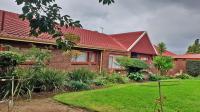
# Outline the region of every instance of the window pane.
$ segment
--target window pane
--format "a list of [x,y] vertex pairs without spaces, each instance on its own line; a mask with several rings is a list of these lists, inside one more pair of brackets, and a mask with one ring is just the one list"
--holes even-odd
[[118,63],[116,59],[121,56],[119,55],[110,55],[109,58],[109,68],[114,69],[112,68],[116,69],[120,69],[121,67]]
[[90,57],[89,55],[90,59],[90,62],[95,62],[95,55],[96,57],[95,52],[91,52],[89,53]]
[[109,68],[112,68],[113,58],[113,56],[109,56]]
[[87,53],[85,52],[81,52],[81,54],[79,56],[75,57],[74,57],[71,59],[73,63],[74,62],[87,62]]

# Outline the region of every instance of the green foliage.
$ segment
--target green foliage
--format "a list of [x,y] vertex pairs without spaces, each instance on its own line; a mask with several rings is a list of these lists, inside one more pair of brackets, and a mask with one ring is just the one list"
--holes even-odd
[[188,60],[186,63],[186,67],[187,73],[195,77],[200,75],[200,61]]
[[159,70],[161,75],[163,75],[169,70],[173,68],[173,59],[171,57],[165,56],[155,56],[153,59],[153,63],[155,67]]
[[137,72],[135,73],[131,73],[128,75],[128,79],[129,78],[132,80],[136,81],[140,81],[144,80],[144,75],[141,73]]
[[[43,33],[47,33],[53,36],[54,37],[59,37],[57,41],[58,45],[65,49],[63,50],[66,50],[66,48],[70,48],[74,46],[75,45],[71,43],[69,39],[68,42],[64,43],[66,41],[61,38],[64,35],[61,30],[61,27],[67,27],[65,28],[73,27],[71,28],[77,27],[82,28],[82,26],[78,20],[74,21],[69,15],[61,15],[60,11],[62,8],[56,4],[56,0],[16,0],[17,5],[22,5],[22,13],[19,17],[23,20],[28,20],[30,24],[29,23],[30,29],[30,35],[37,36]],[[109,5],[115,2],[113,1],[115,0],[99,0],[99,3],[101,3],[104,5]]]
[[89,71],[90,70],[83,68],[79,68],[81,69],[77,69],[71,72],[69,72],[67,76],[69,81],[73,81],[71,80],[76,81],[82,82],[88,84],[92,83],[92,82],[96,76],[97,75],[93,72]]
[[117,73],[113,73],[113,74],[108,75],[105,79],[109,82],[113,83],[124,84],[128,82],[129,82],[128,78],[124,76],[122,76],[122,75]]
[[148,65],[143,61],[139,59],[126,57],[119,57],[118,59],[117,57],[117,62],[122,66],[130,73],[134,72],[138,72],[144,69],[147,69],[148,67]]
[[67,85],[69,89],[75,91],[86,90],[90,89],[90,88],[89,84],[84,83],[80,81],[71,80]]
[[[29,96],[31,99],[31,93],[33,92],[48,91],[61,90],[64,88],[66,76],[65,74],[59,71],[54,70],[45,68],[41,69],[41,71],[35,71],[34,69],[22,68],[18,68],[11,74],[7,74],[6,78],[7,77],[14,76],[17,80],[15,81],[14,94],[16,96]],[[0,99],[8,97],[11,95],[11,86],[12,88],[11,82],[4,82],[6,83],[1,83],[0,90],[1,92]]]
[[[60,30],[59,27],[56,27],[57,24],[55,23],[59,23],[61,27],[63,26],[68,27],[72,26],[73,27],[81,27],[80,21],[73,21],[73,19],[71,19],[69,15],[61,15],[60,11],[62,8],[56,4],[56,0],[32,0],[34,1],[26,0],[16,0],[17,5],[22,5],[22,12],[24,13],[19,16],[24,20],[27,19],[30,23],[31,31],[30,29],[31,34],[36,35],[43,33],[47,33],[57,35],[57,32]],[[114,3],[114,0],[99,0],[100,4],[101,2],[105,5],[106,4],[110,5],[108,4]]]
[[63,89],[64,86],[66,82],[65,83],[66,76],[63,72],[52,69],[45,68],[43,69],[39,72],[36,72],[32,73],[32,77],[30,81],[33,83],[33,87],[35,88],[39,88],[42,91],[51,91],[61,89]]
[[162,57],[162,55],[166,50],[167,49],[165,44],[166,43],[162,42],[158,44],[158,49],[159,55],[161,55]]
[[196,39],[194,43],[192,44],[194,45],[189,46],[188,49],[187,53],[191,53],[198,54],[200,53],[200,44],[199,39]]
[[46,62],[51,58],[51,51],[49,50],[37,48],[37,47],[34,46],[28,50],[25,54],[25,56],[27,60],[31,60],[31,61],[35,62],[35,66],[44,67]]
[[162,80],[173,79],[171,77],[158,75],[157,74],[153,74],[149,76],[149,80],[152,81],[157,81]]
[[62,27],[64,26],[67,27],[81,27],[80,21],[72,21],[74,20],[69,17],[71,16],[65,15],[61,15],[60,10],[63,9],[56,4],[56,0],[16,0],[17,4],[18,5],[22,5],[22,12],[23,12],[20,16],[23,20],[27,19],[30,23],[30,34],[36,36],[37,36],[42,33],[47,33],[54,36],[54,37],[63,35],[61,33],[60,28],[57,23]]
[[80,41],[80,37],[74,34],[68,33],[69,34],[64,34],[64,38],[59,38],[56,40],[57,46],[58,48],[63,50],[66,51],[70,50],[71,52],[71,48],[75,46],[73,45],[75,45]]
[[189,75],[184,73],[185,74],[183,74],[176,76],[176,78],[181,79],[189,79],[193,78]]
[[105,77],[100,76],[96,78],[93,82],[95,85],[96,86],[105,86],[108,82]]
[[25,60],[23,56],[15,52],[7,51],[0,51],[0,75],[1,77],[4,76],[9,73],[9,74],[13,74],[11,73],[13,72],[15,67],[19,64],[23,62]]

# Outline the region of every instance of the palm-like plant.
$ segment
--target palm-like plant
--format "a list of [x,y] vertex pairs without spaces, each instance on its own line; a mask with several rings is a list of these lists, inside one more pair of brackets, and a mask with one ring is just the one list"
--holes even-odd
[[167,48],[166,49],[166,44],[163,42],[162,42],[158,44],[158,51],[159,55],[161,55],[162,56],[164,52],[165,52]]

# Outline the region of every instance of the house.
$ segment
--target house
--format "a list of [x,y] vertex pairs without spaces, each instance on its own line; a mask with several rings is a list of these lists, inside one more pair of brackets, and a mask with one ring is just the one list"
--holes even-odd
[[[61,50],[57,49],[56,46],[55,39],[50,36],[46,34],[42,34],[37,37],[29,37],[29,22],[25,20],[25,22],[18,18],[19,14],[14,13],[6,11],[0,10],[0,44],[5,45],[9,45],[20,48],[22,50],[30,48],[34,45],[40,48],[47,48],[52,50],[53,55],[51,60],[49,61],[48,66],[57,69],[68,70],[72,70],[77,68],[81,68],[83,67],[88,68],[94,71],[100,71],[104,70],[106,71],[121,70],[121,68],[116,62],[116,58],[120,56],[130,56],[134,58],[138,58],[146,61],[151,64],[152,58],[155,54],[156,56],[157,52],[152,44],[148,35],[146,31],[133,32],[118,34],[114,34],[110,35],[84,29],[76,28],[62,28],[62,33],[72,33],[80,37],[80,41],[73,49],[81,51],[81,55],[76,58],[70,58],[64,55]],[[0,50],[5,48],[0,48]]]
[[[168,50],[167,50],[161,55],[165,56],[169,56],[173,58],[174,67],[168,72],[169,75],[173,75],[179,73],[185,73],[187,72],[186,67],[186,62],[189,60],[199,60],[200,62],[200,54],[181,54],[179,55],[172,52]],[[156,49],[157,51],[158,49],[158,48],[155,44],[154,46]],[[156,70],[153,70],[153,72],[156,72]]]

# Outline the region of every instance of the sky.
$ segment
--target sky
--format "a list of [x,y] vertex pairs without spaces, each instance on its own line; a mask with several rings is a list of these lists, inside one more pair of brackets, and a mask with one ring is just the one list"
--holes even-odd
[[[107,34],[114,34],[128,32],[143,31],[147,31],[152,43],[157,44],[160,42],[166,43],[167,49],[173,52],[178,54],[182,54],[186,52],[189,45],[192,44],[195,39],[200,38],[200,0],[115,0],[115,4],[108,6],[104,6],[98,3],[98,0],[55,0],[62,8],[61,13],[69,15],[76,20],[80,20],[84,28],[87,29],[102,32],[101,27],[103,27],[103,32]],[[15,0],[1,0],[0,5],[0,9],[14,12],[21,13],[21,6],[16,5]]]

